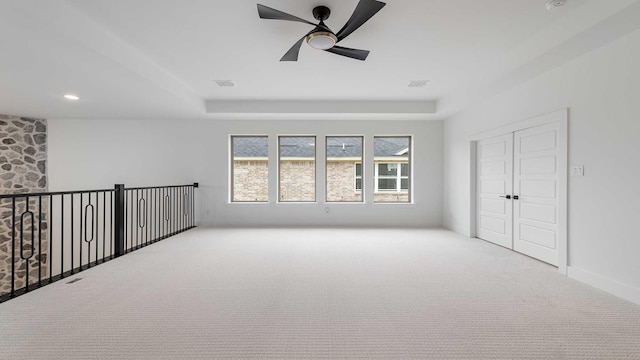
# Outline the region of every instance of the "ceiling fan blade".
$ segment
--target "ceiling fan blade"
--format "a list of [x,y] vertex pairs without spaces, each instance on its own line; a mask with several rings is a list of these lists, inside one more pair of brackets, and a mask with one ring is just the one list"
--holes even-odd
[[265,5],[257,4],[258,12],[260,18],[265,19],[283,20],[300,22],[315,26],[319,26],[311,22],[295,16],[283,12],[266,6]]
[[281,61],[297,61],[299,53],[301,46],[307,35],[305,35],[305,36],[295,43],[280,60]]
[[353,13],[351,17],[343,27],[336,35],[339,42],[345,38],[360,27],[372,17],[387,4],[376,0],[360,0]]
[[355,59],[365,61],[370,52],[367,50],[362,50],[342,47],[338,46],[335,46],[325,51],[327,51],[336,54],[348,57]]

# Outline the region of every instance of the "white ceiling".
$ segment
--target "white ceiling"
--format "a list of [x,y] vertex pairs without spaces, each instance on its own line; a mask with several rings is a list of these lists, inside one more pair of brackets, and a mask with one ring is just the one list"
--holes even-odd
[[[554,66],[545,57],[574,47],[580,36],[596,29],[607,40],[640,27],[640,18],[627,19],[628,25],[623,31],[606,22],[639,7],[636,0],[568,0],[566,7],[546,11],[545,0],[387,0],[387,6],[363,26],[342,42],[342,46],[371,50],[369,58],[363,62],[315,50],[303,44],[298,62],[279,62],[280,57],[311,27],[300,23],[258,19],[255,1],[237,0],[60,0],[54,1],[0,0],[0,113],[53,118],[205,118],[230,115],[216,113],[214,104],[239,104],[233,112],[242,112],[242,100],[278,103],[285,114],[287,105],[299,101],[341,101],[438,102],[438,110],[424,118],[442,118],[485,96],[528,79],[523,74],[534,74]],[[313,21],[311,10],[318,5],[330,6],[333,15],[325,23],[335,31],[341,28],[357,4],[357,0],[259,0],[263,4]],[[590,35],[586,47],[564,54],[565,61],[600,45],[603,37]],[[235,88],[218,88],[213,79],[234,80]],[[409,80],[430,80],[425,88],[408,88]],[[82,100],[73,103],[61,98],[66,93],[76,93]]]

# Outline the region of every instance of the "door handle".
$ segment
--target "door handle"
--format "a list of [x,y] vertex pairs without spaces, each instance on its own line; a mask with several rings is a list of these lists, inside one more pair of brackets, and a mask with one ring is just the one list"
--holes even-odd
[[508,195],[504,196],[500,196],[498,197],[509,199],[511,199],[511,195]]
[[518,195],[514,195],[513,198],[515,200],[519,200],[519,196]]

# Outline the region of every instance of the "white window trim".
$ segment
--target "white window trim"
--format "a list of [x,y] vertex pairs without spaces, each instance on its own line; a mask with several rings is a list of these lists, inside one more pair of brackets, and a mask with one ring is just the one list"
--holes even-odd
[[[358,162],[354,163],[354,192],[357,193],[362,193],[363,179],[363,173],[364,169],[362,165],[362,162]],[[359,176],[357,174],[357,167],[358,163],[361,167],[361,172]],[[359,190],[357,187],[357,180],[360,179],[360,183],[361,187]]]

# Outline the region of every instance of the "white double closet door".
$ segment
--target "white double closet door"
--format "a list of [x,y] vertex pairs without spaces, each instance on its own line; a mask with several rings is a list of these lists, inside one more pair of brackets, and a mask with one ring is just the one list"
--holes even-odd
[[477,224],[477,237],[517,251],[553,265],[558,265],[559,214],[559,182],[560,178],[559,159],[559,126],[555,123],[551,123],[479,141],[477,145]]

